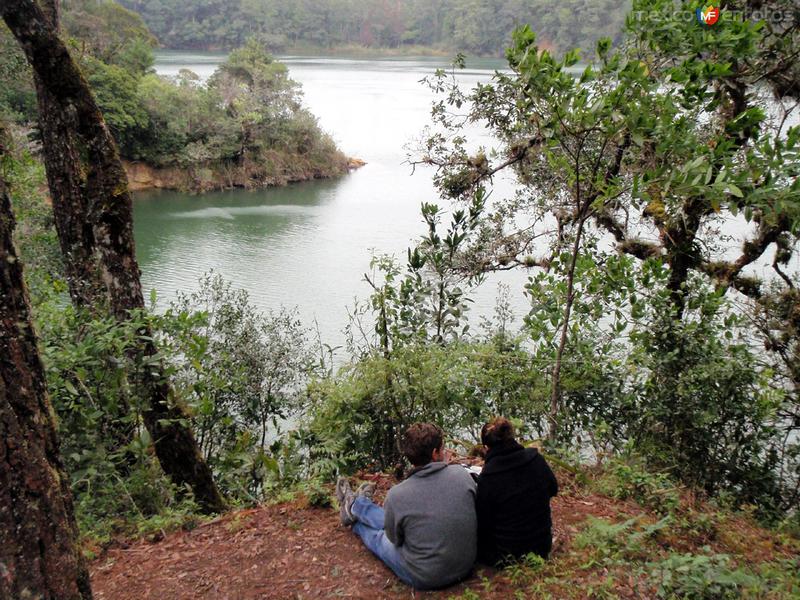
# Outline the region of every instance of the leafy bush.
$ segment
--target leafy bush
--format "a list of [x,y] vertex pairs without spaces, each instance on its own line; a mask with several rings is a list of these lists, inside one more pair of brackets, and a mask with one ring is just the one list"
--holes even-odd
[[688,600],[734,600],[742,597],[745,590],[758,588],[759,582],[758,578],[746,571],[733,567],[728,555],[702,555],[685,554],[670,556],[661,562],[649,564],[650,576],[657,588],[658,598],[684,598]]
[[539,375],[530,365],[527,354],[519,348],[499,348],[491,342],[462,342],[445,345],[408,345],[396,349],[388,359],[376,353],[344,368],[335,377],[315,381],[309,388],[310,404],[308,431],[312,461],[326,460],[331,472],[340,469],[348,471],[367,466],[392,467],[402,459],[396,444],[399,435],[414,421],[429,421],[437,423],[452,436],[464,434],[476,439],[481,426],[490,416],[501,413],[530,422],[535,415],[543,413],[544,403],[534,395]]
[[680,501],[679,492],[668,476],[662,473],[655,473],[648,471],[643,467],[630,459],[626,460],[617,458],[605,467],[603,474],[596,484],[598,488],[602,493],[621,500],[631,498],[641,505],[662,514],[671,514],[678,506]]
[[71,477],[81,524],[87,529],[106,530],[117,521],[140,520],[167,514],[189,497],[185,490],[178,490],[163,476],[152,453],[152,442],[141,418],[146,401],[128,383],[136,370],[149,367],[133,359],[142,326],[148,322],[156,333],[161,355],[176,392],[176,401],[187,407],[200,448],[222,488],[234,502],[257,502],[276,490],[294,486],[305,476],[306,467],[297,437],[279,435],[281,426],[301,406],[306,377],[315,367],[306,332],[291,310],[262,314],[254,309],[245,293],[235,291],[218,276],[204,276],[198,292],[181,296],[163,316],[137,312],[124,322],[64,306],[64,296],[52,290],[35,308],[50,396],[58,416],[61,451]]
[[302,405],[306,380],[319,365],[311,352],[308,332],[301,324],[294,311],[285,309],[263,313],[253,307],[246,292],[234,289],[218,274],[209,273],[200,278],[198,291],[188,294],[180,294],[160,320],[161,344],[170,358],[171,373],[179,395],[189,407],[201,452],[217,473],[222,487],[231,494],[252,500],[260,498],[268,487],[268,480],[288,481],[285,465],[302,460],[293,438],[277,439],[281,425],[292,421]]
[[165,477],[152,452],[152,440],[142,425],[141,416],[145,401],[129,383],[132,374],[148,366],[133,359],[140,329],[151,318],[143,313],[133,313],[130,320],[120,323],[112,317],[100,317],[65,305],[62,295],[52,294],[50,298],[37,306],[35,313],[41,340],[41,351],[51,401],[57,414],[61,451],[76,500],[78,521],[84,532],[103,537],[117,530],[130,532],[130,523],[165,515],[176,509],[181,513],[191,512],[191,494],[177,488]]
[[776,477],[779,455],[774,449],[781,440],[776,436],[775,417],[781,398],[759,373],[755,355],[746,343],[746,332],[719,291],[711,290],[702,282],[694,281],[688,297],[687,317],[681,322],[670,318],[666,291],[653,296],[646,325],[636,328],[631,334],[633,345],[630,362],[637,375],[632,383],[635,390],[631,405],[620,413],[626,420],[629,438],[651,467],[669,470],[675,478],[691,486],[704,489],[710,496],[728,490],[740,503],[757,502],[766,514],[780,503],[781,492]]
[[588,517],[586,526],[575,538],[576,548],[592,548],[597,556],[603,560],[613,562],[621,560],[625,562],[643,560],[652,553],[652,544],[660,532],[669,526],[671,522],[670,517],[666,517],[653,524],[641,524],[637,518],[632,518],[620,523],[613,523],[603,519]]

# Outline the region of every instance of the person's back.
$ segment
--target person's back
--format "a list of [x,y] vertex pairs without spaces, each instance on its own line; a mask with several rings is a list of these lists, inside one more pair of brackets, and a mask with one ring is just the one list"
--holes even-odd
[[558,486],[554,475],[544,459],[537,450],[524,448],[513,439],[513,431],[507,421],[498,419],[500,436],[489,436],[490,443],[485,465],[478,480],[478,488],[476,505],[478,518],[479,544],[479,557],[482,562],[493,564],[505,557],[518,557],[531,552],[547,558],[552,544],[550,498],[557,494]]
[[390,490],[385,502],[385,529],[387,537],[399,547],[410,571],[421,587],[430,588],[443,587],[461,579],[469,573],[475,560],[477,552],[477,522],[475,510],[475,482],[463,467],[442,462],[432,462],[413,471],[407,479]]
[[463,578],[470,572],[477,554],[477,519],[475,511],[476,484],[464,467],[446,464],[442,429],[431,423],[415,423],[407,429],[400,443],[403,454],[414,467],[408,478],[390,490],[382,508],[373,502],[374,484],[362,483],[354,494],[346,477],[339,477],[336,489],[342,525],[350,526],[368,548],[406,584],[419,589],[433,589],[447,586]]

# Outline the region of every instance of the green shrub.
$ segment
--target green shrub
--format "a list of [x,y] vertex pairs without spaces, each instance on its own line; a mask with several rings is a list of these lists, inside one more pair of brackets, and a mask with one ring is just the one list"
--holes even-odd
[[316,381],[309,388],[310,408],[306,434],[313,461],[325,460],[330,472],[338,470],[350,471],[372,465],[384,469],[394,466],[401,458],[397,445],[398,436],[414,421],[436,422],[449,434],[455,436],[465,434],[475,439],[481,426],[490,416],[500,413],[510,417],[521,416],[528,424],[544,411],[545,401],[533,394],[540,376],[530,366],[523,350],[502,350],[490,343],[471,343],[459,342],[445,345],[410,345],[397,348],[389,359],[376,353],[345,367],[334,377]]
[[316,478],[306,480],[299,487],[306,497],[310,506],[322,508],[327,508],[333,506],[333,502],[328,489],[320,479]]
[[594,549],[594,553],[602,560],[611,562],[622,561],[628,562],[646,559],[652,553],[653,543],[659,533],[670,525],[671,517],[666,517],[655,523],[647,525],[641,525],[639,519],[635,518],[619,523],[613,523],[604,519],[589,517],[586,526],[575,538],[575,547]]
[[679,506],[680,500],[678,489],[666,474],[647,471],[643,466],[629,459],[620,459],[614,460],[605,467],[605,472],[596,485],[600,492],[620,500],[632,499],[642,506],[653,510],[661,514],[670,514]]
[[689,600],[732,600],[743,597],[745,591],[757,589],[760,583],[757,577],[746,571],[732,567],[729,555],[703,555],[683,554],[681,555],[672,555],[660,562],[648,564],[651,579],[657,587],[658,598],[681,598]]

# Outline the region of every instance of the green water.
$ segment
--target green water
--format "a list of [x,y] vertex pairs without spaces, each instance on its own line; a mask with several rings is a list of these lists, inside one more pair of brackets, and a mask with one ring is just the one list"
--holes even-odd
[[[424,231],[419,212],[421,202],[437,201],[429,170],[418,169],[414,175],[406,160],[406,147],[420,137],[429,120],[432,95],[418,80],[446,63],[432,58],[375,60],[286,57],[292,76],[303,84],[305,102],[346,153],[367,161],[367,166],[335,180],[316,181],[257,191],[234,190],[197,196],[171,192],[138,193],[135,205],[135,233],[145,289],[157,289],[162,308],[179,291],[196,289],[198,276],[213,268],[236,286],[248,291],[254,303],[262,309],[296,305],[306,323],[317,321],[324,342],[342,344],[348,306],[369,296],[369,288],[363,280],[373,251],[394,254],[402,259],[409,244]],[[472,318],[477,325],[479,315],[492,313],[499,280],[507,282],[513,289],[512,299],[519,317],[526,311],[522,288],[528,274],[520,271],[491,278],[476,295]],[[189,67],[206,78],[220,59],[217,55],[173,53],[158,56],[157,71],[167,74]],[[487,80],[502,63],[483,61],[460,76],[465,86]],[[498,180],[494,194],[512,193],[509,183]],[[492,143],[481,130],[473,130],[474,143]]]

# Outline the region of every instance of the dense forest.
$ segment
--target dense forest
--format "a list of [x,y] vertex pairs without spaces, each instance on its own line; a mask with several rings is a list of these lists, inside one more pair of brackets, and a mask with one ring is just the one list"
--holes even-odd
[[[64,4],[63,25],[69,43],[125,159],[142,162],[157,169],[174,167],[165,173],[165,186],[196,190],[231,187],[257,187],[346,173],[348,160],[339,152],[331,138],[320,129],[314,116],[303,107],[300,86],[289,78],[287,69],[254,40],[233,51],[208,84],[203,86],[196,75],[186,71],[173,81],[152,72],[155,39],[139,16],[115,3],[74,0]],[[23,125],[34,121],[36,108],[33,77],[9,32],[0,32],[0,88],[0,112],[6,119]]]
[[[60,14],[56,0],[8,0],[0,5],[3,22],[0,101],[0,548],[0,598],[92,598],[92,587],[113,598],[214,598],[232,590],[243,597],[325,595],[408,597],[408,588],[392,587],[337,523],[331,497],[335,476],[346,473],[385,483],[407,470],[396,439],[412,422],[436,422],[465,460],[477,460],[481,426],[498,414],[510,417],[525,444],[538,446],[556,468],[563,491],[553,502],[558,543],[547,563],[535,555],[474,577],[457,590],[461,598],[797,599],[800,543],[800,129],[798,124],[800,27],[794,0],[767,0],[784,17],[766,22],[728,11],[714,28],[687,19],[670,20],[671,0],[634,0],[634,11],[660,13],[661,19],[627,19],[622,45],[601,38],[591,54],[551,52],[552,41],[521,25],[506,39],[508,68],[469,90],[455,76],[464,59],[429,76],[433,126],[407,159],[432,176],[440,204],[422,203],[420,233],[402,258],[375,253],[366,281],[371,292],[350,311],[344,362],[290,307],[265,312],[221,273],[208,274],[158,312],[145,301],[133,235],[133,201],[121,155],[190,170],[217,160],[262,169],[278,149],[302,157],[328,144],[299,102],[296,85],[256,38],[237,48],[204,87],[188,72],[169,82],[151,73],[153,37],[137,15],[112,3],[70,2]],[[494,314],[477,323],[468,315],[474,292],[488,273],[524,268],[529,305],[521,326],[513,327],[507,292],[499,294]],[[497,148],[477,149],[468,142],[475,122],[487,127]],[[514,194],[492,197],[498,174],[514,178]],[[766,4],[743,0],[732,5],[745,9]],[[723,228],[739,224],[739,238]],[[277,574],[264,576],[265,560]]]
[[140,14],[163,46],[169,48],[226,49],[238,46],[252,36],[276,52],[306,47],[321,49],[353,47],[402,49],[406,47],[436,49],[450,53],[460,51],[474,55],[501,56],[513,29],[523,23],[529,23],[541,36],[541,44],[564,51],[578,46],[589,51],[600,37],[619,39],[629,0],[303,0],[288,2],[277,0],[236,0],[232,2],[205,0],[190,3],[173,0],[123,0],[122,4]]

